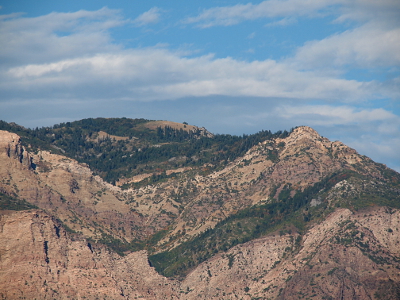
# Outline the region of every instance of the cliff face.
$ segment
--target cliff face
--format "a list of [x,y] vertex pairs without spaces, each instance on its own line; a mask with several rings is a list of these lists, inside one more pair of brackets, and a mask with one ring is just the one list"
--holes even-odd
[[62,226],[42,211],[35,210],[20,212],[3,212],[0,221],[0,298],[5,299],[99,299],[133,299],[137,298],[158,299],[177,299],[176,283],[161,276],[154,269],[149,266],[146,253],[142,251],[132,253],[124,257],[110,252],[103,246],[91,243],[76,236],[71,236],[65,232]]
[[[123,199],[118,198],[113,191],[114,187],[104,182],[98,177],[93,176],[91,170],[86,166],[66,157],[50,153],[46,151],[40,151],[36,154],[28,153],[21,144],[19,136],[5,131],[0,131],[0,175],[2,179],[0,185],[0,192],[23,199],[47,211],[62,221],[73,230],[80,232],[89,237],[101,237],[102,233],[128,240],[146,235],[146,230],[141,227],[143,221],[141,216],[130,209]],[[149,233],[153,232],[149,228]]]
[[0,220],[0,295],[2,299],[166,299],[296,299],[300,297],[320,299],[397,299],[400,292],[400,211],[375,208],[354,214],[346,209],[339,209],[321,223],[311,228],[302,238],[297,233],[273,234],[235,247],[223,254],[219,254],[198,266],[181,282],[162,277],[149,265],[146,252],[140,251],[121,257],[99,245],[66,232],[56,220],[39,210],[16,212],[3,211]]
[[9,159],[10,158],[18,160],[21,164],[25,165],[29,169],[33,168],[32,167],[31,157],[24,147],[20,144],[20,138],[17,134],[4,131],[0,131],[0,149],[1,149],[0,153],[1,157],[6,155]]

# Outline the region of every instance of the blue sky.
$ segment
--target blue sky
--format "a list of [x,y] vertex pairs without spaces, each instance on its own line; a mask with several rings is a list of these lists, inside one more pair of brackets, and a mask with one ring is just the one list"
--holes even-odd
[[199,1],[44,1],[0,0],[0,119],[30,127],[38,127],[90,117],[119,117],[142,118],[183,122],[205,127],[212,132],[233,134],[254,133],[262,129],[281,130],[300,125],[307,125],[314,128],[322,135],[332,140],[340,140],[359,152],[400,172],[400,28],[400,0],[337,0]]

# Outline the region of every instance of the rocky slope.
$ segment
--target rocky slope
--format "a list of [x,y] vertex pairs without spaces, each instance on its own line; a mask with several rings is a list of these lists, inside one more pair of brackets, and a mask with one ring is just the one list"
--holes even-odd
[[[383,179],[382,171],[385,167],[376,164],[368,158],[360,155],[354,150],[339,142],[331,142],[309,127],[298,127],[288,138],[268,140],[250,149],[245,156],[234,161],[221,171],[215,172],[207,176],[183,176],[178,180],[171,180],[153,187],[148,187],[144,190],[131,190],[126,192],[141,205],[146,205],[149,201],[156,202],[161,209],[168,209],[167,203],[179,208],[178,212],[170,211],[178,216],[172,223],[172,229],[161,242],[171,245],[168,241],[176,238],[178,243],[215,225],[222,220],[241,209],[257,204],[270,202],[278,198],[283,189],[289,190],[292,196],[297,192],[318,182],[335,172],[346,170],[368,175],[378,179]],[[185,236],[180,235],[184,230]]]
[[400,211],[388,211],[383,208],[354,213],[346,209],[339,209],[333,213],[323,222],[310,229],[303,237],[301,242],[296,244],[299,238],[298,234],[272,235],[235,247],[226,253],[218,255],[201,265],[188,275],[183,284],[183,289],[191,290],[187,299],[237,299],[237,297],[245,299],[297,299],[304,298],[327,299],[372,299],[382,297],[382,299],[398,299],[400,291],[399,252],[400,234]]
[[[94,176],[88,167],[68,158],[45,151],[40,151],[36,154],[27,152],[20,142],[19,136],[0,130],[0,176],[1,180],[0,192],[23,199],[47,211],[62,221],[73,230],[81,232],[88,236],[101,237],[102,233],[108,234],[130,240],[134,236],[141,235],[142,231],[132,231],[136,224],[142,224],[141,216],[131,210],[129,206],[116,197],[112,192],[113,186],[104,182],[99,178]],[[129,222],[125,222],[127,218]]]
[[77,236],[68,234],[58,222],[42,211],[35,210],[19,212],[2,212],[0,222],[0,299],[135,299],[139,298],[154,299],[177,299],[177,283],[161,276],[154,269],[149,266],[145,252],[135,252],[123,257],[111,252],[103,246],[91,243]]
[[282,235],[275,233],[233,248],[199,265],[181,282],[162,277],[149,265],[146,252],[140,251],[121,257],[101,245],[89,242],[76,235],[72,235],[64,230],[57,221],[42,211],[36,210],[16,212],[2,211],[0,222],[0,298],[5,299],[230,299],[299,299],[303,298],[324,299],[398,299],[400,292],[400,234],[400,211],[381,208],[372,208],[355,214],[346,209],[338,209],[322,222],[309,229],[303,237],[295,233]]
[[[0,293],[5,299],[32,298],[85,298],[133,299],[137,298],[158,299],[284,299],[308,298],[327,299],[396,299],[400,297],[400,278],[399,227],[400,175],[384,166],[376,163],[340,142],[331,142],[309,127],[297,127],[288,137],[268,139],[251,148],[245,155],[231,162],[219,171],[200,173],[190,168],[182,168],[177,175],[155,184],[123,190],[93,175],[89,167],[70,158],[45,151],[27,152],[18,135],[0,130],[0,192],[36,205],[40,209],[18,212],[2,211],[0,222]],[[276,227],[263,231],[260,238],[228,248],[209,243],[206,255],[196,259],[197,263],[186,261],[179,281],[165,278],[157,273],[150,265],[146,251],[130,252],[136,244],[155,253],[164,253],[190,242],[202,233],[215,227],[225,234],[242,226],[233,218],[244,210],[258,207],[261,213],[255,218],[240,219],[244,226],[240,231],[253,230],[251,222],[261,222],[264,215]],[[101,243],[112,245],[127,255],[121,257],[104,247]],[[288,211],[281,210],[286,206],[292,210]],[[271,209],[277,203],[278,210]]]
[[0,191],[26,200],[55,216],[71,229],[96,239],[107,237],[116,238],[124,241],[143,240],[162,229],[168,229],[157,246],[168,249],[215,225],[222,220],[241,209],[257,204],[270,202],[278,198],[282,190],[289,191],[291,196],[337,171],[349,170],[381,180],[386,169],[339,142],[331,142],[309,127],[298,127],[287,138],[267,140],[250,149],[245,156],[233,161],[220,171],[204,176],[194,173],[190,169],[182,172],[175,178],[153,185],[148,185],[141,188],[122,190],[103,181],[97,176],[93,176],[87,165],[81,164],[72,159],[45,151],[39,151],[35,154],[26,152],[17,135],[4,131],[0,131],[0,174],[1,178]]

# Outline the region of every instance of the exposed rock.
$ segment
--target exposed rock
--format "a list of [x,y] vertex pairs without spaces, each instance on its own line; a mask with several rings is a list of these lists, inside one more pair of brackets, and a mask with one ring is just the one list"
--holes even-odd
[[21,144],[20,137],[16,134],[1,130],[0,131],[0,155],[6,155],[10,158],[16,159],[17,160],[24,165],[29,169],[33,168],[32,167],[32,163],[31,158],[29,154],[26,150]]
[[[101,238],[101,231],[105,231],[108,235],[124,240],[142,239],[167,226],[172,229],[159,244],[168,247],[173,247],[208,228],[213,227],[220,221],[244,207],[266,202],[278,197],[283,188],[289,187],[293,193],[314,184],[335,171],[346,169],[373,175],[380,179],[380,172],[372,161],[339,142],[331,142],[309,127],[298,127],[286,138],[266,141],[250,149],[245,156],[230,163],[226,168],[207,176],[185,177],[184,171],[180,177],[152,186],[122,191],[119,187],[106,183],[98,176],[93,176],[87,165],[81,164],[72,159],[42,151],[35,155],[23,151],[23,157],[29,157],[36,166],[35,172],[26,169],[26,164],[16,164],[21,160],[14,156],[4,157],[4,163],[0,165],[0,173],[8,184],[0,184],[0,188],[10,194],[16,195],[52,213],[74,230],[95,238]],[[3,131],[0,136],[5,154],[10,149],[20,149],[19,136]],[[119,184],[136,181],[136,177],[123,179]],[[184,229],[186,234],[182,236],[177,233]],[[138,178],[142,181],[149,174]],[[160,126],[159,122],[152,125]],[[169,242],[173,238],[173,243]]]
[[[376,299],[379,295],[384,299],[397,299],[400,291],[400,273],[399,246],[400,214],[398,210],[386,211],[384,207],[354,214],[346,209],[339,209],[318,225],[310,229],[299,244],[299,235],[295,233],[281,236],[275,234],[235,247],[225,253],[216,256],[202,264],[189,274],[183,283],[181,289],[189,292],[182,299],[292,299],[316,297],[314,299]],[[396,233],[386,231],[388,227],[395,228]]]
[[177,282],[165,278],[158,274],[148,263],[147,256],[144,251],[132,253],[122,258],[99,244],[93,244],[75,236],[72,238],[59,223],[41,211],[34,210],[21,212],[2,212],[0,223],[0,299],[135,299],[139,298],[148,299],[177,299]]
[[[34,203],[42,209],[22,212],[1,212],[0,227],[0,294],[3,298],[78,299],[133,299],[137,298],[156,299],[294,299],[302,297],[324,299],[396,299],[400,294],[399,278],[400,260],[400,214],[398,210],[375,206],[353,214],[349,209],[335,209],[337,203],[373,190],[385,184],[384,173],[387,169],[339,142],[331,142],[309,127],[298,127],[288,137],[265,141],[253,147],[242,157],[231,162],[223,169],[205,176],[191,174],[190,168],[180,170],[180,175],[157,184],[124,191],[93,175],[88,166],[66,157],[45,151],[30,153],[21,145],[19,135],[0,130],[0,192]],[[334,182],[330,191],[322,198],[314,198],[308,207],[315,209],[323,205],[333,213],[326,219],[305,230],[303,235],[295,231],[281,234],[275,233],[232,248],[225,253],[220,253],[198,266],[181,282],[165,279],[149,266],[146,251],[135,252],[121,257],[92,241],[115,237],[123,241],[143,240],[164,229],[165,235],[155,247],[159,251],[172,248],[215,225],[244,208],[277,200],[282,192],[288,190],[291,195],[315,184],[335,172],[344,170],[359,174],[360,178]],[[81,234],[71,234],[66,231],[75,231]]]
[[208,137],[212,138],[214,135],[205,128],[203,127],[199,127],[185,123],[180,123],[168,121],[152,121],[144,124],[143,126],[150,129],[155,130],[158,128],[162,128],[169,127],[176,130],[182,130],[186,131],[190,133],[193,133],[200,137],[201,136]]
[[40,210],[17,212],[1,211],[0,228],[0,296],[4,299],[36,298],[45,299],[134,299],[139,298],[150,299],[296,299],[300,297],[322,299],[376,299],[396,299],[400,290],[400,268],[399,245],[400,211],[376,208],[354,214],[346,209],[338,209],[325,220],[308,231],[302,240],[298,233],[274,234],[235,247],[223,254],[219,254],[195,268],[182,282],[167,279],[161,276],[149,265],[145,251],[135,252],[121,258],[100,245],[91,243],[77,236],[68,234],[58,222]]
[[[141,228],[143,217],[131,210],[130,206],[125,203],[125,199],[118,198],[113,191],[118,188],[106,183],[97,176],[93,176],[91,171],[86,165],[78,163],[74,160],[44,151],[40,151],[36,154],[30,154],[21,146],[19,136],[0,130],[0,179],[0,191],[9,195],[16,196],[50,212],[73,230],[84,233],[87,237],[100,238],[103,232],[111,236],[119,237],[128,240],[146,235],[146,230],[132,231],[134,227]],[[34,171],[26,162],[32,160],[36,166]],[[155,229],[149,229],[150,234]]]
[[267,202],[278,197],[283,188],[289,187],[293,193],[310,186],[336,171],[349,170],[365,174],[371,174],[378,178],[382,177],[375,163],[368,158],[360,155],[354,150],[339,142],[331,142],[327,139],[320,136],[316,131],[309,127],[304,126],[296,128],[287,138],[266,141],[250,149],[244,156],[232,162],[225,168],[208,176],[198,176],[194,179],[187,179],[183,186],[172,181],[159,185],[166,195],[182,190],[186,190],[186,202],[182,213],[177,217],[175,229],[165,237],[164,242],[185,228],[186,236],[181,239],[186,239],[188,235],[195,235],[215,225],[220,221],[244,207]]

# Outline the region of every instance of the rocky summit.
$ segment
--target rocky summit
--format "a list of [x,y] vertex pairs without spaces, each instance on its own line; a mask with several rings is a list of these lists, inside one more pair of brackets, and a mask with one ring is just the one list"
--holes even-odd
[[400,299],[400,174],[362,155],[338,141],[331,142],[306,125],[285,132],[264,131],[248,136],[215,135],[202,128],[184,123],[138,119],[98,119],[84,120],[33,130],[12,123],[0,122],[0,202],[0,299]]

